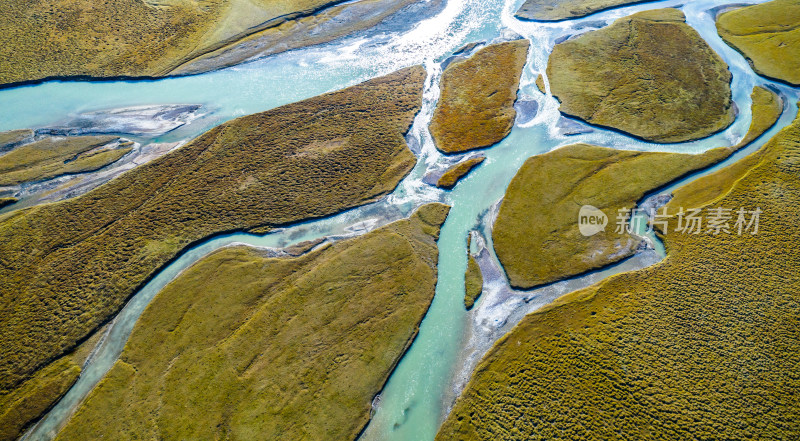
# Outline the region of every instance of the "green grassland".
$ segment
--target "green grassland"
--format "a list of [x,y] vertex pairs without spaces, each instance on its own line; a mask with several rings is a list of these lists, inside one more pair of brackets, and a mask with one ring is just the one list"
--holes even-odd
[[[690,172],[720,161],[757,138],[774,125],[782,111],[782,102],[778,94],[761,87],[754,87],[752,94],[752,119],[750,127],[742,141],[733,147],[714,149],[698,155],[624,151],[587,145],[572,145],[528,159],[512,179],[500,208],[493,232],[495,249],[513,287],[528,288],[555,281],[608,265],[631,255],[639,244],[639,240],[616,231],[618,210],[631,209],[646,193]],[[589,238],[581,236],[577,222],[580,207],[585,204],[599,208],[610,220],[605,230]],[[686,187],[691,194],[701,195],[713,186],[701,180]]]
[[422,206],[412,217],[298,257],[266,258],[259,250],[246,247],[225,248],[199,261],[159,293],[141,316],[119,360],[92,393],[61,433],[59,439],[78,440],[117,439],[354,439],[369,419],[372,399],[380,391],[396,363],[412,341],[434,295],[437,276],[437,236],[449,208],[439,203]]
[[717,20],[717,29],[720,36],[731,46],[743,54],[749,61],[755,71],[761,75],[781,80],[794,85],[800,85],[800,0],[774,0],[765,3],[741,8],[721,14]]
[[619,19],[606,28],[586,33],[555,46],[550,56],[546,70],[551,92],[561,103],[560,111],[596,125],[613,128],[653,142],[670,143],[703,138],[726,128],[733,122],[735,115],[729,84],[732,77],[727,66],[694,29],[687,25],[682,12],[674,8],[641,12]]
[[586,16],[593,13],[620,6],[643,2],[648,0],[526,0],[515,14],[517,18],[525,20],[548,21],[557,21]]
[[[766,150],[762,149],[755,153],[715,173],[701,177],[675,190],[673,194],[673,198],[667,206],[668,210],[679,204],[687,208],[694,208],[701,207],[706,203],[710,203],[725,195],[735,181],[756,164]],[[741,142],[735,148],[744,146],[748,140],[752,141],[757,138],[773,125],[779,116],[782,107],[780,97],[766,89],[755,87],[753,93],[753,118],[750,129]]]
[[471,158],[453,165],[444,172],[437,182],[437,186],[441,188],[450,189],[454,187],[459,180],[467,174],[475,167],[484,161],[486,157],[474,157],[476,158]]
[[57,138],[48,137],[32,143],[21,146],[0,157],[0,186],[19,184],[23,182],[42,180],[65,174],[93,171],[101,168],[116,161],[129,152],[132,148],[102,148],[119,138],[107,136],[81,136],[79,137]]
[[0,408],[2,412],[0,419],[0,440],[11,441],[18,439],[30,425],[43,416],[57,398],[63,396],[79,377],[82,368],[71,357],[65,356],[38,372],[20,387],[11,393],[0,395]]
[[77,379],[81,371],[81,367],[104,332],[100,330],[84,342],[73,352],[59,359],[37,372],[28,380],[13,391],[0,393],[0,440],[9,441],[18,439],[23,433],[25,429],[42,416],[47,411],[57,398],[65,394]]
[[[608,265],[634,253],[640,241],[629,234],[616,232],[617,213],[621,209],[632,209],[646,193],[690,172],[720,161],[729,155],[731,150],[722,148],[696,155],[671,153],[627,151],[582,144],[575,144],[529,158],[519,170],[509,185],[501,205],[493,230],[493,240],[497,255],[505,270],[511,285],[517,288],[531,288]],[[591,205],[601,210],[610,220],[604,231],[590,237],[583,237],[578,228],[578,214],[582,205]]]
[[751,94],[752,103],[751,108],[752,117],[750,126],[745,136],[734,148],[744,147],[759,137],[776,123],[782,112],[783,108],[783,100],[774,92],[761,86],[755,86]]
[[224,123],[177,150],[122,175],[103,186],[74,199],[12,212],[0,217],[0,391],[10,392],[40,369],[67,352],[116,313],[130,295],[183,248],[217,233],[271,227],[329,215],[376,199],[392,190],[415,164],[415,158],[406,145],[404,136],[420,106],[425,70],[417,65],[346,89]]
[[792,439],[800,432],[800,375],[797,369],[800,359],[800,252],[791,242],[800,235],[800,118],[748,158],[735,174],[726,168],[714,175],[721,191],[709,195],[713,199],[685,201],[679,192],[671,203],[671,214],[680,205],[753,209],[762,209],[758,234],[683,234],[675,232],[676,218],[671,219],[665,239],[668,255],[663,262],[642,270],[621,274],[568,296],[543,311],[529,315],[487,354],[441,429],[437,439],[458,440],[489,439]]
[[310,14],[336,2],[329,0],[108,0],[100,2],[91,0],[5,0],[0,3],[0,26],[4,31],[0,37],[0,84],[56,77],[87,75],[98,77],[131,76],[158,76],[167,74],[176,67],[194,58],[268,27],[276,26],[290,19]]
[[471,254],[468,258],[468,263],[465,275],[465,297],[464,301],[466,309],[469,310],[473,307],[479,296],[481,295],[483,287],[483,277],[479,266],[475,258]]
[[443,72],[440,84],[441,94],[430,124],[430,131],[437,147],[445,153],[455,153],[490,146],[500,141],[511,132],[516,114],[513,105],[516,100],[520,77],[526,61],[529,44],[528,40],[516,40],[509,42],[491,45],[481,49],[467,59],[452,61]]

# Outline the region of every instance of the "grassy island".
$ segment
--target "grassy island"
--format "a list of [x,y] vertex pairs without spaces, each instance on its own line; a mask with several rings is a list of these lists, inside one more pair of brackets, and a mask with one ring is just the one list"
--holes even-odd
[[[626,233],[620,234],[617,230],[618,209],[631,209],[646,194],[694,170],[700,169],[720,161],[757,138],[775,124],[784,106],[779,96],[766,88],[754,87],[752,95],[752,122],[744,138],[736,146],[713,149],[702,154],[651,153],[618,150],[588,145],[572,145],[528,159],[512,179],[500,208],[493,232],[495,249],[512,286],[520,288],[530,288],[596,269],[630,256],[641,241]],[[590,205],[601,210],[609,218],[605,230],[585,238],[578,229],[579,209],[584,205]],[[710,187],[693,189],[697,195],[707,191]]]
[[482,293],[483,285],[483,277],[479,266],[476,260],[473,256],[469,255],[468,258],[468,264],[465,276],[465,297],[464,301],[466,309],[471,310],[477,300]]
[[164,438],[169,439],[354,439],[370,418],[371,402],[412,340],[433,298],[437,279],[437,236],[449,208],[443,204],[432,204],[421,207],[410,219],[398,221],[364,235],[329,245],[296,257],[266,258],[260,250],[246,247],[223,248],[198,262],[160,292],[140,317],[119,360],[83,404],[57,439],[75,440]]
[[758,74],[795,85],[800,85],[800,0],[774,0],[765,3],[741,8],[721,14],[717,20],[717,29],[719,34],[726,42],[744,55]]
[[772,91],[763,87],[755,86],[751,94],[752,101],[751,110],[752,117],[750,126],[745,136],[734,148],[744,147],[759,137],[776,123],[780,116],[783,110],[783,101],[779,95]]
[[529,44],[528,40],[517,40],[491,45],[481,49],[469,58],[456,60],[449,64],[442,74],[441,83],[441,95],[431,121],[430,130],[437,147],[445,153],[454,153],[491,146],[505,138],[511,132],[516,114],[513,105],[516,100],[521,74],[526,61]]
[[[493,239],[496,252],[513,287],[526,289],[586,272],[626,258],[635,252],[641,240],[625,232],[620,233],[616,229],[618,210],[633,208],[646,193],[692,171],[708,166],[728,156],[728,149],[716,149],[700,155],[627,151],[576,143],[526,160],[510,183],[502,203],[493,230]],[[590,237],[583,237],[578,228],[579,211],[584,204],[596,207],[606,215],[609,223],[604,230]]]
[[35,373],[74,348],[76,344],[110,319],[133,293],[186,246],[218,233],[284,225],[306,219],[325,216],[375,200],[391,191],[416,163],[403,138],[420,106],[425,71],[419,65],[339,91],[224,123],[175,151],[132,170],[77,198],[0,215],[0,392],[9,393]]
[[800,383],[797,367],[800,362],[800,249],[784,245],[800,234],[800,118],[780,132],[759,151],[708,178],[716,182],[718,191],[688,201],[680,191],[668,206],[673,215],[680,206],[693,207],[762,210],[757,234],[746,230],[739,236],[734,226],[736,213],[730,221],[731,233],[693,235],[675,232],[677,217],[671,218],[665,238],[668,254],[663,262],[642,270],[621,274],[565,297],[549,307],[526,317],[487,354],[438,434],[440,440],[569,439],[788,439],[800,432],[800,409],[797,405]]
[[725,63],[692,27],[687,25],[682,12],[676,9],[661,9],[641,12],[619,19],[606,28],[586,33],[555,46],[548,61],[547,72],[551,92],[561,103],[560,111],[592,124],[616,129],[649,141],[664,143],[681,142],[705,137],[729,127],[735,117],[730,88],[731,75]]
[[437,186],[441,188],[449,189],[453,188],[456,184],[474,168],[481,164],[485,159],[485,157],[481,156],[479,157],[470,158],[454,165],[447,169],[442,175],[437,182]]
[[516,17],[523,20],[544,21],[558,21],[581,17],[616,7],[643,2],[648,0],[526,0],[520,8],[515,14]]

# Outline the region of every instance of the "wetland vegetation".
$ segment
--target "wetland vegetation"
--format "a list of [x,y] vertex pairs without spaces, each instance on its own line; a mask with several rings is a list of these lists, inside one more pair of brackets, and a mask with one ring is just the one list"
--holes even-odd
[[722,13],[717,20],[717,29],[719,34],[726,42],[744,55],[748,60],[755,71],[762,75],[796,85],[800,85],[800,0],[773,0],[761,4],[749,6]]
[[12,149],[22,144],[33,141],[34,137],[34,132],[29,129],[22,129],[18,130],[14,130],[0,133],[0,154]]
[[[0,84],[16,83],[55,77],[89,76],[94,77],[155,77],[167,75],[184,64],[257,33],[271,33],[281,37],[296,31],[305,35],[314,30],[316,22],[302,21],[298,27],[295,19],[304,18],[339,2],[335,0],[208,0],[194,1],[172,0],[111,0],[100,2],[89,0],[64,0],[48,1],[7,0],[0,3],[0,26],[4,31],[0,39]],[[327,39],[347,33],[348,25]],[[205,71],[220,67],[220,64],[204,68]],[[248,57],[242,56],[234,61],[239,63]],[[359,25],[355,19],[351,27]],[[294,47],[303,46],[296,41]]]
[[437,254],[436,239],[450,207],[431,203],[418,209],[414,215],[363,235],[322,246],[297,257],[268,258],[260,249],[240,246],[224,248],[197,262],[160,292],[142,314],[119,360],[60,434],[58,439],[93,440],[104,438],[233,439],[354,439],[369,419],[372,400],[416,334],[417,327],[432,301],[437,278]]
[[[492,233],[496,253],[504,268],[511,285],[518,288],[531,288],[602,267],[630,256],[640,245],[642,239],[616,227],[619,210],[631,210],[645,194],[695,170],[706,167],[729,156],[734,150],[721,148],[697,155],[672,153],[627,151],[582,144],[563,147],[551,152],[530,158],[525,162],[509,185],[500,208]],[[590,237],[584,237],[579,230],[578,221],[579,211],[582,205],[590,205],[602,211],[609,221],[605,229]]]
[[481,49],[467,59],[455,59],[444,69],[441,80],[441,93],[429,127],[437,148],[446,153],[456,153],[490,146],[499,142],[510,133],[516,114],[513,105],[516,100],[521,74],[526,61],[529,43],[526,39],[490,45]]
[[752,103],[751,108],[751,124],[746,134],[743,138],[734,148],[740,148],[747,145],[759,137],[776,123],[782,113],[784,104],[780,96],[774,92],[764,87],[755,86],[751,94],[751,99]]
[[103,330],[101,329],[80,345],[73,352],[62,357],[37,372],[30,378],[14,390],[0,392],[0,440],[9,441],[19,439],[25,429],[39,418],[52,406],[54,398],[61,397],[74,384],[81,372],[81,367],[86,361],[94,347],[103,335]]
[[[359,0],[110,0],[0,1],[0,86],[52,78],[190,75],[324,42],[361,29],[355,38],[275,57],[242,69],[164,81],[56,81],[3,90],[0,189],[0,440],[16,440],[35,423],[30,439],[786,439],[800,433],[800,253],[786,243],[800,236],[800,117],[752,155],[695,180],[696,173],[752,143],[780,120],[784,98],[798,99],[798,0],[726,6],[716,0],[686,2],[613,20],[628,9],[567,21],[640,0],[525,0],[514,21],[513,8],[522,2]],[[661,228],[668,256],[658,264],[655,251],[618,263],[649,243],[636,233],[616,232],[619,211],[634,207],[646,194],[686,176],[664,209],[671,217]],[[129,133],[102,115],[139,115],[129,126],[151,131],[116,172],[104,168],[94,182],[62,175],[97,170],[131,150],[115,137],[77,137],[84,134]],[[692,235],[675,231],[684,208],[733,209],[726,233]],[[604,232],[582,236],[576,221],[582,204],[596,206],[609,219]],[[738,207],[762,212],[758,234],[737,235],[733,224]],[[428,71],[417,65],[349,88],[276,107],[425,60]],[[752,89],[752,121],[731,123]],[[71,198],[47,205],[30,192]],[[530,74],[561,103],[534,91]],[[185,117],[152,123],[161,109]],[[759,77],[715,33],[747,58]]]
[[474,168],[483,162],[486,158],[481,156],[467,159],[456,164],[447,169],[437,181],[437,186],[446,189],[451,189],[457,184],[459,180],[465,176]]
[[526,0],[515,14],[515,17],[525,20],[546,21],[557,21],[581,17],[597,12],[616,7],[642,2],[647,0]]
[[483,286],[483,277],[479,266],[475,258],[471,255],[469,255],[467,269],[465,275],[465,297],[464,301],[466,309],[470,311],[482,292]]
[[[741,141],[733,147],[713,149],[701,154],[635,152],[584,145],[571,145],[527,160],[509,184],[493,230],[495,249],[512,286],[527,289],[605,266],[630,256],[641,244],[642,239],[622,231],[618,224],[620,210],[631,210],[645,194],[691,172],[721,161],[757,138],[776,123],[784,104],[778,94],[759,86],[753,88],[751,111],[753,115],[749,129]],[[582,236],[576,223],[581,205],[590,205],[601,210],[608,220],[605,229],[589,238]],[[699,184],[688,184],[697,195],[707,190]]]
[[641,12],[618,19],[610,26],[589,32],[555,45],[549,58],[546,72],[551,92],[560,102],[562,112],[594,124],[619,130],[649,141],[671,143],[703,138],[729,127],[735,117],[730,88],[731,75],[725,63],[691,26],[686,25],[683,13],[676,9],[661,9]]

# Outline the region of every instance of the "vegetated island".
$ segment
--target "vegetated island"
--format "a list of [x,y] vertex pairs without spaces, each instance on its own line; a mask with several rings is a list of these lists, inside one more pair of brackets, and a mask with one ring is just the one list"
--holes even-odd
[[281,2],[270,0],[205,0],[201,2],[177,0],[113,0],[101,2],[90,0],[62,0],[48,1],[7,0],[0,3],[0,26],[5,31],[0,37],[0,85],[54,78],[89,76],[94,77],[156,77],[174,74],[199,73],[239,63],[259,55],[266,55],[329,41],[352,32],[372,26],[414,1],[366,0],[344,4],[338,0],[296,0]]
[[33,142],[35,135],[32,129],[23,129],[19,130],[13,130],[0,133],[0,154],[4,153],[18,146],[26,143]]
[[[787,439],[800,432],[800,409],[797,405],[800,381],[796,366],[800,363],[800,272],[800,249],[780,246],[800,234],[800,121],[796,120],[757,152],[703,180],[716,182],[716,191],[706,195],[709,199],[686,200],[679,190],[667,207],[672,215],[682,206],[734,210],[729,232],[692,234],[676,233],[678,218],[673,216],[664,237],[669,256],[659,264],[640,270],[621,274],[567,296],[550,307],[526,317],[487,354],[438,434],[437,439],[513,439],[528,438],[611,439],[715,438],[734,439]],[[738,208],[748,210],[745,222],[752,220],[750,211],[761,209],[757,234],[745,228],[740,236],[735,225]]]
[[12,197],[0,197],[0,208],[16,203],[19,199]]
[[358,237],[344,240],[297,257],[266,258],[260,250],[241,246],[222,249],[196,263],[160,292],[142,314],[120,358],[59,435],[58,439],[89,440],[108,438],[229,439],[354,439],[369,420],[373,397],[379,393],[397,362],[411,343],[434,296],[437,277],[437,234],[450,208],[441,204],[429,204],[418,209],[409,219],[401,220]]
[[139,167],[75,199],[21,210],[0,217],[0,398],[41,379],[34,374],[69,351],[111,317],[140,286],[185,247],[217,233],[277,226],[328,215],[374,200],[390,192],[417,162],[403,139],[421,105],[425,69],[415,66],[341,90],[222,124],[175,151]]
[[732,77],[724,61],[708,45],[695,30],[686,24],[684,14],[676,9],[661,9],[642,12],[618,19],[608,27],[586,33],[556,45],[551,53],[546,70],[551,92],[561,103],[560,111],[592,124],[616,129],[649,141],[664,143],[682,142],[706,137],[727,128],[736,118],[729,84]]
[[[699,155],[673,153],[628,151],[583,144],[575,144],[529,158],[519,170],[509,185],[501,205],[492,233],[495,250],[512,287],[526,289],[576,275],[611,264],[632,255],[640,245],[641,239],[616,228],[619,210],[631,210],[646,193],[694,170],[703,168],[727,157],[732,152],[725,148],[715,149]],[[579,211],[583,205],[593,206],[603,212],[609,221],[604,230],[590,237],[584,237],[578,229]]]
[[[366,30],[377,25],[385,19],[419,0],[359,0],[350,2],[340,1],[314,13],[283,22],[278,25],[259,31],[222,45],[218,48],[192,58],[170,71],[169,75],[180,75],[202,73],[237,64],[262,57],[318,44],[326,43],[361,30]],[[431,0],[426,7],[436,7],[444,3],[443,0]]]
[[464,160],[448,168],[442,175],[437,182],[438,187],[446,189],[451,189],[465,176],[474,168],[481,164],[485,159],[484,155]]
[[795,85],[800,85],[800,0],[774,0],[765,3],[745,7],[722,13],[717,19],[717,31],[724,41],[744,55],[758,74]]
[[512,129],[516,113],[513,106],[516,101],[520,78],[526,61],[529,41],[524,39],[490,45],[479,50],[468,59],[458,59],[449,64],[442,74],[440,85],[441,94],[430,123],[430,132],[438,149],[446,153],[456,153],[490,146],[496,144],[508,135]]
[[[529,158],[519,170],[509,185],[501,205],[493,230],[493,240],[496,252],[513,287],[526,289],[576,275],[611,264],[632,255],[640,245],[641,239],[626,232],[617,226],[620,210],[632,210],[644,195],[688,173],[721,161],[761,135],[777,121],[783,106],[779,95],[764,88],[755,87],[752,94],[752,120],[750,128],[742,141],[734,147],[713,149],[701,154],[688,154],[626,151],[581,144],[568,146]],[[583,237],[578,226],[579,211],[584,204],[600,209],[609,221],[605,229],[590,237]]]
[[0,157],[0,186],[8,186],[20,184],[24,182],[43,180],[66,174],[82,173],[97,170],[118,160],[131,151],[130,142],[120,141],[120,138],[111,136],[80,136],[63,138],[47,137],[31,143],[19,146]]
[[537,21],[558,21],[581,17],[605,10],[621,6],[645,2],[650,0],[526,0],[514,15],[519,19]]
[[21,386],[10,392],[0,394],[0,440],[7,441],[13,441],[19,439],[28,425],[42,416],[72,385],[77,379],[84,364],[104,333],[102,328],[83,342],[76,349],[40,370]]

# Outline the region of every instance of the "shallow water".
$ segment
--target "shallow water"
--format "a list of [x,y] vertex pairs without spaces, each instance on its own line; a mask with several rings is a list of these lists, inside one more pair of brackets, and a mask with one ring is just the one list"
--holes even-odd
[[[496,263],[490,237],[490,208],[500,199],[516,171],[528,157],[576,142],[639,150],[694,152],[735,144],[745,133],[750,121],[750,92],[754,84],[772,84],[788,97],[785,111],[776,127],[736,156],[735,160],[753,150],[795,117],[798,91],[755,76],[744,59],[720,40],[707,10],[727,2],[699,0],[682,7],[688,20],[728,63],[733,74],[732,89],[740,113],[732,127],[712,137],[689,143],[665,145],[642,142],[612,131],[595,128],[590,133],[564,137],[556,126],[559,119],[556,100],[539,92],[533,82],[543,69],[554,41],[598,21],[607,22],[636,11],[681,4],[677,1],[663,1],[610,10],[581,19],[549,24],[517,21],[512,15],[522,0],[451,0],[441,7],[419,12],[414,23],[389,23],[378,29],[354,35],[337,43],[295,51],[214,73],[158,81],[54,82],[0,91],[0,130],[51,125],[77,112],[143,104],[201,103],[210,114],[202,120],[158,140],[171,140],[193,136],[222,121],[300,100],[415,64],[423,63],[428,71],[423,107],[407,137],[420,159],[416,167],[391,195],[373,204],[319,220],[309,221],[264,236],[234,234],[216,237],[186,251],[141,289],[122,310],[86,365],[78,382],[50,413],[28,435],[28,440],[50,439],[119,356],[136,321],[151,299],[181,271],[211,251],[236,243],[265,247],[280,248],[309,239],[354,235],[409,215],[419,204],[442,200],[453,207],[439,238],[439,278],[434,301],[420,327],[419,335],[392,375],[377,402],[373,418],[361,437],[366,440],[432,440],[447,408],[463,381],[464,373],[496,337],[507,331],[521,316],[565,290],[656,261],[653,256],[607,268],[582,281],[571,282],[534,302],[513,299],[492,305],[486,292],[470,314],[463,310],[463,275],[466,268],[466,238],[471,230],[484,231],[488,258]],[[539,113],[527,123],[516,126],[506,140],[484,151],[486,160],[449,193],[420,182],[427,169],[443,162],[443,156],[434,149],[427,127],[439,90],[440,62],[465,43],[510,37],[517,33],[533,42],[520,88],[520,98],[537,101]],[[463,354],[471,338],[479,334],[479,318],[490,339],[475,347],[470,359]],[[681,180],[686,182],[702,173]]]

